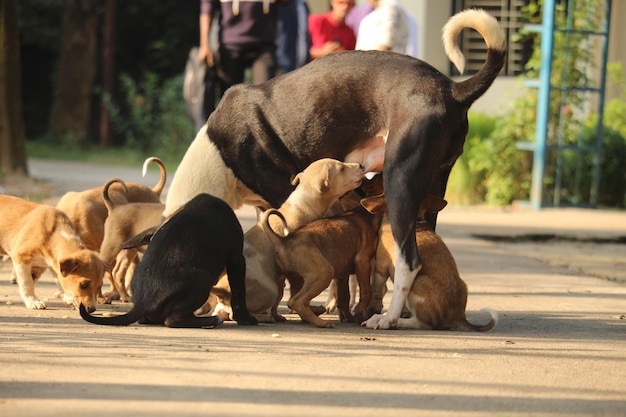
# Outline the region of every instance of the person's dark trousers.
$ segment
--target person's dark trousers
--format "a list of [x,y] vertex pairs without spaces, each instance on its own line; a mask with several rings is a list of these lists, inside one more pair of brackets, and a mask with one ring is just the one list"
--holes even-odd
[[276,52],[275,44],[264,46],[254,50],[244,51],[236,51],[220,48],[220,60],[218,73],[220,80],[222,94],[229,87],[235,84],[243,83],[246,69],[251,68],[252,84],[259,84],[268,80],[275,76],[277,67]]

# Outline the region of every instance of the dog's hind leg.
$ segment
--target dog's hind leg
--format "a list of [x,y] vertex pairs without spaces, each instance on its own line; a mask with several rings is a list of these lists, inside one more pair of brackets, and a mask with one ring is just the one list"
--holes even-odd
[[231,305],[234,320],[241,325],[258,325],[258,320],[250,314],[247,308],[246,299],[245,272],[245,258],[241,252],[236,252],[229,260],[226,266],[227,275],[231,290]]

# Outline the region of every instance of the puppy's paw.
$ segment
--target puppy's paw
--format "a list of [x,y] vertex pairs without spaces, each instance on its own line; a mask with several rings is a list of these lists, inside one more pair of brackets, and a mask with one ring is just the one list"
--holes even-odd
[[27,308],[34,309],[46,309],[47,307],[46,303],[45,302],[38,299],[38,298],[34,296],[24,297],[24,302]]
[[240,314],[234,319],[236,320],[238,325],[256,325],[258,324],[258,320],[253,316],[248,313],[244,313],[246,314]]

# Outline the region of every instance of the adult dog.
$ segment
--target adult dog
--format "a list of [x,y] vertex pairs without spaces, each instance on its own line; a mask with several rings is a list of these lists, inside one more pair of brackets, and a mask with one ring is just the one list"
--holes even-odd
[[[468,128],[467,112],[472,103],[487,90],[503,66],[506,49],[505,37],[495,18],[480,10],[466,10],[452,17],[442,30],[445,53],[462,73],[464,58],[456,43],[456,37],[464,28],[473,28],[483,36],[488,47],[487,60],[481,69],[469,79],[459,82],[453,81],[426,63],[405,55],[375,51],[354,51],[335,54],[316,60],[297,70],[256,86],[238,85],[230,88],[188,149],[173,179],[166,202],[165,215],[171,213],[198,193],[207,192],[222,198],[235,209],[246,203],[278,208],[293,189],[289,178],[315,160],[326,157],[361,164],[365,172],[384,172],[384,186],[393,235],[399,251],[392,301],[385,316],[375,315],[367,323],[368,327],[386,329],[396,324],[410,288],[421,266],[414,230],[418,211],[425,195],[444,196],[450,170],[462,151]],[[427,217],[432,227],[436,224],[436,213]]]
[[[206,300],[222,272],[226,268],[232,290],[232,306],[235,320],[240,324],[257,325],[257,320],[249,314],[246,307],[245,279],[245,259],[243,255],[243,232],[237,218],[231,208],[223,201],[207,194],[201,194],[195,197],[158,228],[151,237],[150,243],[141,262],[137,266],[131,284],[134,306],[128,313],[114,317],[100,317],[90,315],[82,304],[80,308],[81,317],[88,322],[106,325],[128,325],[138,321],[144,324],[164,324],[169,327],[199,328],[220,325],[223,319],[217,317],[198,317],[193,314]],[[142,234],[137,237],[141,242]]]

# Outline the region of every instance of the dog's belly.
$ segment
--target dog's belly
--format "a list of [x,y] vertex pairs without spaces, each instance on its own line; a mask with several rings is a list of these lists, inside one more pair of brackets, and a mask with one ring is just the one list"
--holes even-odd
[[363,169],[364,173],[378,173],[382,172],[383,168],[386,140],[387,142],[388,130],[368,140],[363,147],[361,147],[350,152],[345,158],[344,162],[349,162],[358,163]]

